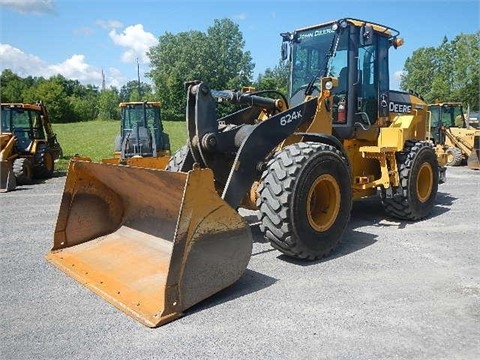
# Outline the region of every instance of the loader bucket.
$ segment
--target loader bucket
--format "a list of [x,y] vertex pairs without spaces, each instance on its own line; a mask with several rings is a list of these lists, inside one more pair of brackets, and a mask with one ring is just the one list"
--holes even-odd
[[476,135],[475,134],[474,140],[474,144],[471,153],[467,159],[467,164],[468,168],[476,170],[480,170],[480,136]]
[[196,169],[186,173],[71,160],[54,235],[54,245],[46,259],[121,310],[149,327],[156,327],[180,317],[184,310],[229,286],[241,277],[248,264],[252,249],[252,237],[249,226],[239,214],[218,196],[214,188],[213,173],[208,169]]

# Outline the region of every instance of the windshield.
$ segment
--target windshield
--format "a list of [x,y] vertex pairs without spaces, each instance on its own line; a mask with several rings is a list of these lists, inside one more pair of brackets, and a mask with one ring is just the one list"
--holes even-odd
[[[338,77],[342,68],[347,66],[347,35],[348,31],[344,31],[336,38],[334,29],[333,31],[330,24],[326,26],[319,27],[297,32],[292,45],[292,71],[290,95],[292,97],[301,90],[305,90],[306,86],[316,77],[327,76],[334,76]],[[330,70],[328,74],[326,70]]]
[[15,107],[7,105],[1,106],[1,132],[11,132],[15,133],[17,137],[23,135],[23,136],[32,137],[32,133],[35,138],[44,138],[44,135],[40,112],[32,109],[26,109],[22,107]]
[[[123,121],[124,129],[134,129],[137,125],[140,126],[153,127],[156,122],[158,122],[159,114],[160,112],[158,107],[153,107],[152,105],[146,104],[144,109],[144,105],[129,105],[123,109]],[[144,113],[146,116],[146,123],[144,123]]]
[[449,127],[465,127],[465,121],[461,105],[453,105],[445,104],[443,105],[431,105],[430,108],[432,119],[432,127],[446,126]]

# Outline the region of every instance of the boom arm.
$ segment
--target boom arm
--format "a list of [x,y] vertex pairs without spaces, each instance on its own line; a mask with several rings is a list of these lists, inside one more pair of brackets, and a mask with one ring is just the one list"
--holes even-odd
[[468,156],[471,154],[472,150],[472,146],[467,143],[460,137],[455,136],[451,131],[450,128],[446,128],[444,132],[445,134],[452,143],[453,144],[457,147],[462,150],[462,152]]
[[[280,100],[236,92],[218,92],[210,90],[206,84],[201,83],[190,83],[188,87],[187,104],[187,114],[190,155],[194,161],[202,167],[208,167],[213,170],[216,181],[224,185],[222,198],[234,208],[238,207],[245,193],[249,189],[261,170],[261,165],[271,151],[280,143],[290,135],[294,133],[299,126],[306,122],[312,121],[315,114],[318,99],[314,98],[285,111],[277,113],[267,119],[254,124],[245,124],[229,127],[231,118],[238,119],[238,112],[217,121],[213,93],[236,103],[248,104],[252,107],[266,108],[274,111],[281,108]],[[219,123],[226,123],[226,128],[220,128]],[[236,154],[232,163],[231,153]]]

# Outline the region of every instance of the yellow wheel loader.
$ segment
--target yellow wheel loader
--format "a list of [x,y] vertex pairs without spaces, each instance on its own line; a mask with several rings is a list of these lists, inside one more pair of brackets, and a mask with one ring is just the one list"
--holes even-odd
[[[379,194],[387,214],[410,222],[426,218],[435,204],[438,184],[445,180],[445,168],[439,165],[431,141],[427,139],[427,104],[415,94],[389,91],[388,50],[401,44],[398,31],[382,25],[355,19],[341,19],[283,34],[282,53],[291,63],[290,101],[278,92],[213,91],[203,81],[186,82],[187,102],[186,119],[188,130],[187,144],[171,158],[166,170],[97,163],[77,160],[70,163],[54,237],[54,246],[47,256],[48,260],[117,307],[146,325],[154,327],[174,320],[190,307],[233,283],[242,276],[251,256],[252,238],[249,226],[237,211],[241,207],[258,210],[261,230],[274,247],[288,256],[308,260],[318,259],[329,254],[338,245],[348,223],[353,200]],[[241,105],[240,110],[219,119],[216,114],[217,99]]]
[[1,175],[0,191],[4,192],[15,189],[16,185],[31,184],[34,178],[48,178],[52,176],[54,169],[54,161],[62,156],[62,150],[52,129],[46,108],[43,103],[39,102],[34,104],[10,103],[1,103],[0,151]]
[[163,128],[161,116],[161,106],[160,102],[123,102],[119,104],[121,111],[121,121],[120,134],[116,137],[114,145],[114,158],[102,159],[102,163],[120,164],[151,168],[157,168],[164,169],[170,158],[170,147],[169,136],[163,132]]
[[462,104],[458,102],[444,102],[429,105],[430,121],[429,119],[430,136],[434,142],[437,154],[447,156],[447,166],[458,166],[466,163],[468,167],[475,170],[480,169],[480,165],[477,152],[478,148],[474,144],[478,144],[480,136],[480,130],[470,125],[464,115]]

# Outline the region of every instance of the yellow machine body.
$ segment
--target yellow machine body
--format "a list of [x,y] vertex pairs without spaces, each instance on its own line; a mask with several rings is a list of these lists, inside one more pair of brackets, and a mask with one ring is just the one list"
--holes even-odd
[[480,169],[480,165],[475,145],[480,137],[480,130],[476,128],[474,123],[470,123],[465,115],[461,102],[439,102],[434,104],[429,104],[429,130],[430,136],[435,142],[437,156],[443,156],[446,160],[446,165],[453,166],[458,166],[466,163],[468,167],[475,170]]
[[[338,244],[348,224],[353,199],[381,193],[382,204],[390,215],[411,221],[426,218],[434,205],[441,169],[427,135],[427,105],[418,95],[388,90],[388,48],[401,44],[396,30],[380,25],[353,19],[342,19],[281,35],[293,50],[292,64],[310,61],[297,68],[292,65],[292,79],[300,79],[290,90],[290,102],[284,95],[274,91],[276,98],[263,96],[266,92],[213,90],[200,80],[186,83],[187,96],[186,117],[188,135],[187,144],[170,158],[167,166],[143,163],[132,155],[125,165],[109,159],[99,164],[75,157],[70,163],[54,236],[54,246],[47,256],[49,261],[120,309],[148,326],[158,326],[174,319],[188,308],[235,282],[247,268],[252,248],[252,237],[249,226],[236,211],[240,206],[258,210],[260,229],[273,246],[286,255],[306,260],[314,260],[328,255]],[[241,109],[219,119],[216,114],[218,99],[242,105]],[[345,64],[321,63],[325,58]],[[344,77],[341,64],[350,72]],[[340,91],[344,82],[349,86],[344,92]],[[357,79],[364,79],[359,87]]]

